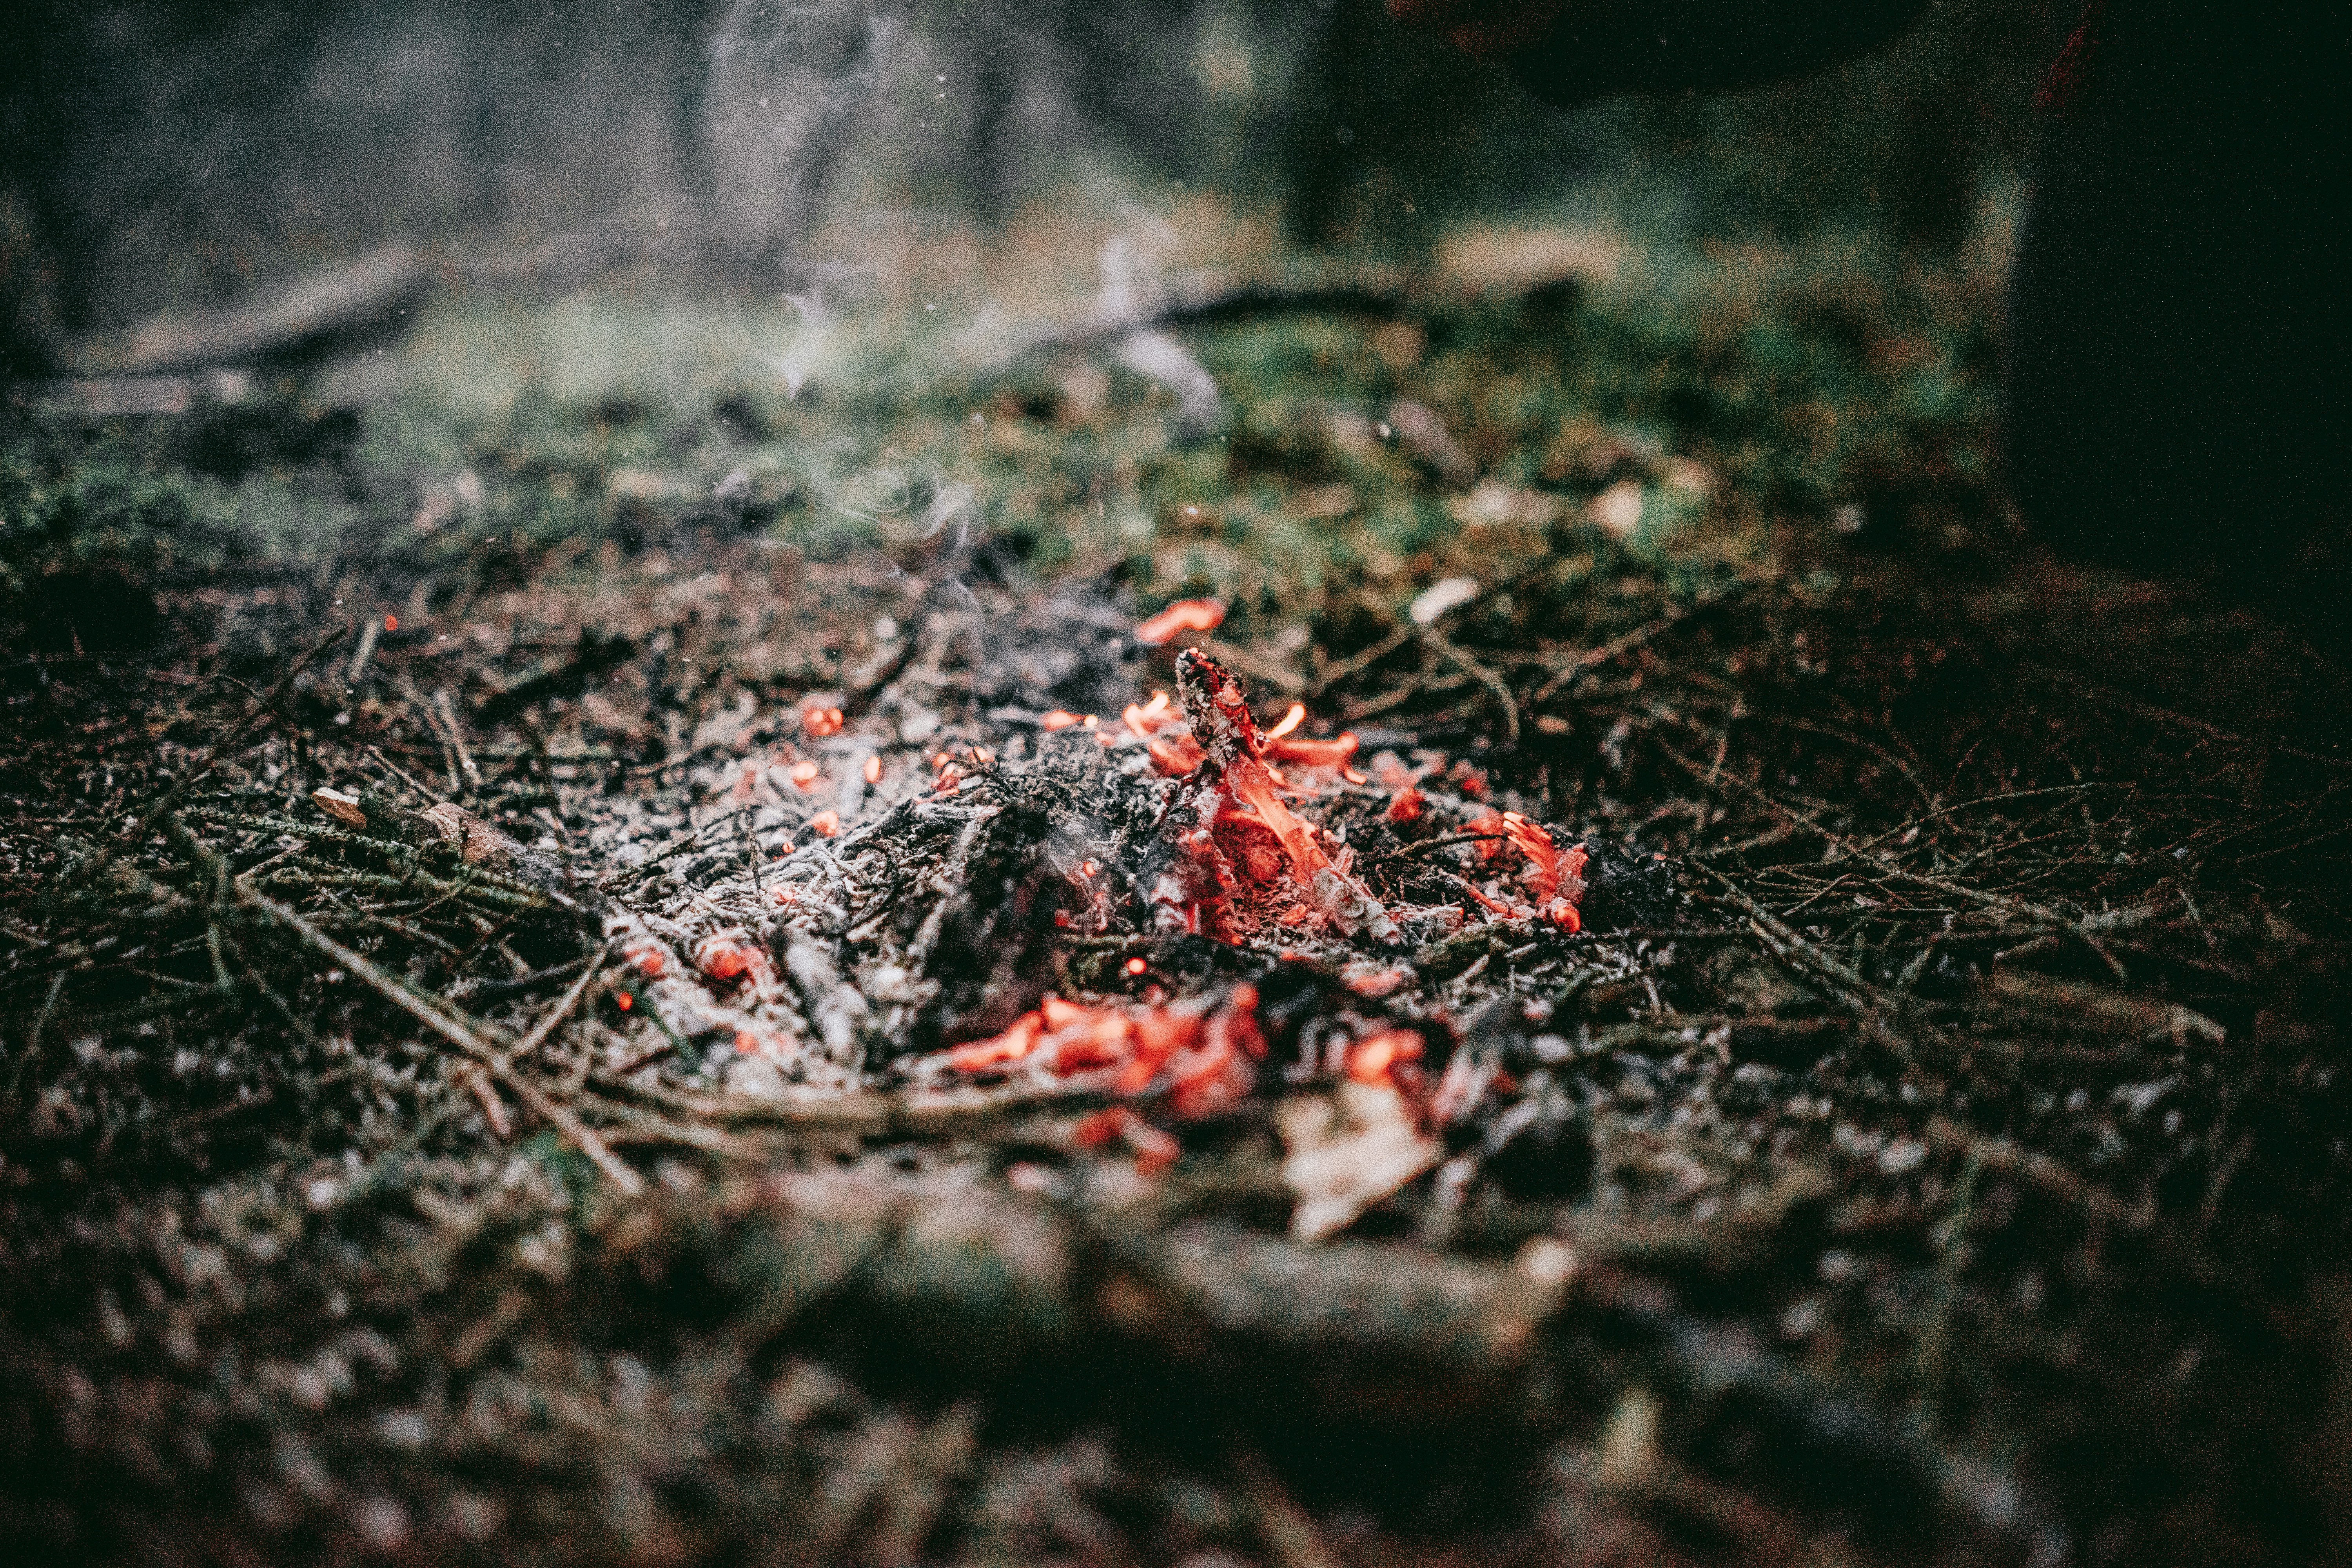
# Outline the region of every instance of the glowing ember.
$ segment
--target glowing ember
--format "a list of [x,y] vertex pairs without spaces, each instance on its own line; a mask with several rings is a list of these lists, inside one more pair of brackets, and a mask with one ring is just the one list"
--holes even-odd
[[772,970],[764,946],[739,932],[720,932],[705,938],[696,945],[693,955],[695,965],[705,976],[720,981],[747,977],[756,985],[765,986],[772,977]]
[[1122,720],[1131,733],[1138,738],[1148,739],[1164,727],[1181,722],[1181,716],[1174,711],[1168,692],[1157,691],[1147,704],[1129,704],[1123,710]]
[[1124,965],[1125,973],[1131,976],[1139,976],[1146,973],[1149,966],[1147,961],[1139,956],[1128,959]]
[[646,978],[657,978],[666,972],[667,965],[667,952],[662,944],[651,937],[640,936],[630,939],[622,946],[621,954],[624,961]]
[[1345,1070],[1349,1079],[1367,1084],[1393,1083],[1391,1070],[1402,1063],[1418,1061],[1425,1048],[1422,1035],[1413,1030],[1399,1028],[1381,1031],[1357,1040],[1349,1048]]
[[634,1005],[634,996],[629,993],[623,991],[614,994],[615,1005],[623,1012],[630,1011]]
[[1254,1061],[1264,1058],[1265,1046],[1254,1016],[1258,999],[1255,986],[1240,984],[1212,1012],[1197,1003],[1129,1007],[1089,1006],[1051,995],[998,1036],[950,1048],[930,1058],[925,1066],[957,1073],[999,1070],[1019,1063],[1058,1076],[1103,1073],[1111,1092],[1137,1095],[1164,1079],[1177,1114],[1193,1118],[1224,1109],[1247,1094],[1255,1080]]
[[386,614],[383,620],[383,629],[387,632],[395,632],[399,630],[400,624],[396,615]]
[[845,717],[842,710],[836,707],[826,707],[812,704],[804,710],[802,715],[802,724],[804,731],[813,738],[824,738],[839,733],[844,726]]
[[829,809],[818,813],[807,825],[812,832],[822,837],[831,837],[838,836],[841,831],[841,821],[837,812]]
[[1344,732],[1328,741],[1305,738],[1275,740],[1270,733],[1265,755],[1276,761],[1294,763],[1314,767],[1341,768],[1360,748],[1360,740],[1353,732]]
[[1581,930],[1577,906],[1583,894],[1587,853],[1580,843],[1561,851],[1546,828],[1516,812],[1489,813],[1470,825],[1471,832],[1495,836],[1479,846],[1480,859],[1492,862],[1516,849],[1527,858],[1529,868],[1523,879],[1534,900],[1534,909],[1493,900],[1474,887],[1471,893],[1491,911],[1510,918],[1529,918],[1538,914],[1572,933]]
[[882,763],[878,754],[871,754],[866,758],[863,766],[863,775],[866,783],[871,785],[878,783],[882,773]]
[[1219,600],[1203,598],[1179,601],[1138,626],[1134,634],[1137,641],[1151,646],[1162,646],[1184,631],[1208,632],[1218,627],[1226,616],[1225,605]]
[[1084,1118],[1071,1131],[1072,1142],[1082,1147],[1101,1147],[1115,1139],[1123,1139],[1135,1155],[1137,1170],[1145,1174],[1154,1174],[1174,1163],[1181,1152],[1181,1143],[1172,1134],[1154,1127],[1127,1108],[1108,1108]]
[[1163,776],[1173,777],[1186,775],[1197,769],[1206,755],[1188,731],[1170,737],[1154,737],[1146,743],[1156,771]]
[[1405,967],[1355,964],[1344,971],[1342,977],[1349,989],[1357,994],[1371,998],[1383,997],[1392,994],[1414,979],[1414,972]]
[[1390,823],[1402,825],[1419,820],[1426,811],[1426,800],[1418,789],[1409,784],[1396,791],[1384,816]]
[[1043,728],[1049,731],[1055,731],[1083,722],[1090,722],[1080,716],[1063,710],[1052,710],[1042,715],[1040,721]]
[[1237,680],[1216,662],[1196,649],[1185,649],[1177,658],[1179,687],[1192,731],[1215,772],[1224,804],[1213,826],[1248,823],[1269,832],[1289,860],[1292,877],[1319,912],[1344,932],[1364,931],[1381,941],[1394,940],[1396,925],[1369,889],[1349,874],[1346,850],[1338,863],[1321,848],[1313,828],[1288,810],[1276,795],[1278,781],[1263,759],[1266,747]]
[[794,765],[790,769],[788,776],[796,786],[804,791],[811,791],[816,788],[820,780],[822,771],[820,765],[814,762],[804,761]]

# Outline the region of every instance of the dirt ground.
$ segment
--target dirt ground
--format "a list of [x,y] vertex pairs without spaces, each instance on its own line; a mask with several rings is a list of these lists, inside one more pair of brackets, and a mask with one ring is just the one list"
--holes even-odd
[[[1029,300],[990,312],[947,262],[818,318],[663,305],[622,279],[552,303],[445,302],[396,343],[129,413],[89,386],[25,391],[5,413],[0,785],[0,1529],[46,1560],[990,1563],[2283,1563],[2334,1560],[2352,1541],[2352,1271],[2346,1256],[2347,668],[2297,614],[2051,563],[2009,521],[1990,481],[1990,262],[1715,256],[1741,287],[1643,291],[1600,237],[1516,234],[1465,240],[1429,273],[1194,289],[1150,320],[1176,356]],[[751,373],[679,358],[746,336],[786,344]],[[667,332],[665,364],[578,350]],[[1156,641],[1158,612],[1193,600],[1222,616]]]

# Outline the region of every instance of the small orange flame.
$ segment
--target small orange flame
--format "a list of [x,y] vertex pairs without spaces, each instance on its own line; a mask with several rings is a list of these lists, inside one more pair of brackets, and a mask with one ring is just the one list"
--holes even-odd
[[1303,703],[1295,702],[1282,720],[1273,727],[1265,731],[1265,738],[1269,741],[1278,740],[1293,731],[1303,722],[1306,712]]
[[804,710],[802,715],[802,724],[805,733],[814,738],[824,738],[837,734],[844,728],[845,717],[842,710],[836,707],[827,707],[813,704]]
[[1223,624],[1226,615],[1226,606],[1220,601],[1210,597],[1178,601],[1137,626],[1134,635],[1138,641],[1151,646],[1162,646],[1184,631],[1210,632]]
[[878,754],[871,754],[866,759],[863,768],[864,781],[870,785],[879,783],[882,773],[882,763]]
[[1188,731],[1167,738],[1154,737],[1146,742],[1156,771],[1163,776],[1175,777],[1192,773],[1201,765],[1206,754]]
[[837,811],[828,809],[818,813],[808,824],[809,829],[820,837],[828,838],[838,836],[841,831],[841,821]]
[[1041,715],[1040,725],[1048,731],[1055,731],[1084,721],[1079,715],[1065,710],[1056,709]]
[[1330,740],[1317,740],[1305,738],[1276,740],[1270,732],[1264,754],[1274,761],[1295,763],[1312,767],[1339,768],[1344,766],[1360,746],[1360,739],[1352,731],[1345,731]]
[[793,766],[789,771],[788,776],[794,784],[803,791],[812,791],[817,787],[822,773],[820,765],[814,762],[802,762]]

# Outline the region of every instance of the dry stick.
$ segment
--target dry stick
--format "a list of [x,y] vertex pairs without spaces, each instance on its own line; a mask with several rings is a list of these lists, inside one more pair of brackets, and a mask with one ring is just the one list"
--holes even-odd
[[1283,1568],[1339,1568],[1339,1561],[1325,1544],[1311,1520],[1257,1452],[1244,1446],[1234,1454],[1234,1464],[1270,1556]]
[[643,1192],[643,1178],[613,1152],[598,1134],[512,1067],[506,1054],[469,1023],[441,1010],[354,951],[335,941],[299,913],[238,883],[234,891],[237,900],[271,917],[381,995],[483,1063],[527,1105],[567,1138],[625,1194],[634,1197]]
[[480,1106],[492,1132],[501,1142],[510,1141],[513,1134],[512,1120],[490,1082],[488,1072],[478,1066],[469,1066],[464,1069],[465,1085]]
[[1201,640],[1200,647],[1220,661],[1276,687],[1287,695],[1297,696],[1308,687],[1307,680],[1284,664],[1213,637]]
[[415,709],[424,728],[440,745],[453,798],[465,795],[465,784],[458,770],[457,753],[448,738],[439,728],[430,701],[404,671],[399,679],[399,689],[404,700]]
[[1686,606],[1670,612],[1633,628],[1570,659],[1529,696],[1529,706],[1538,705],[1591,669],[1609,662],[1689,618],[1746,591],[1744,584],[1714,594],[1702,595]]
[[2039,665],[2026,665],[2024,672],[2081,697],[2140,718],[2189,731],[2217,742],[2254,750],[2269,751],[2336,770],[2352,769],[2352,759],[2317,752],[2282,742],[2260,740],[2238,734],[2191,716],[2143,702],[2116,689],[2095,682],[2071,672]]
[[[1823,838],[1833,853],[1848,856],[1872,867],[1882,876],[1924,887],[1977,905],[2039,922],[2051,931],[2074,937],[2103,962],[2118,981],[2128,982],[2127,970],[2090,929],[2088,917],[2077,919],[2042,905],[1984,891],[1937,876],[1913,871],[1864,847],[1877,838],[1854,844],[1822,825],[1810,813],[1783,801],[1738,774],[1726,774],[1718,782],[1728,783]],[[1659,750],[1695,777],[1699,775],[1698,763],[1663,743]]]
[[411,789],[431,804],[445,804],[445,797],[431,790],[383,753],[378,746],[372,744],[367,747],[367,752]]
[[[1885,1021],[1905,1011],[1901,1000],[1886,994],[1759,904],[1731,879],[1701,862],[1693,862],[1696,868],[1720,887],[1729,900],[1750,917],[1751,928],[1772,953],[1805,972],[1828,989],[1832,996],[1859,1017]],[[1967,1055],[1963,1043],[1948,1037],[1947,1031],[1914,1019],[1915,1031],[1937,1044],[1946,1056],[1958,1062]],[[1879,1032],[1885,1043],[1911,1068],[1922,1066],[1909,1041],[1883,1027]]]
[[383,624],[380,619],[371,616],[364,621],[359,644],[346,669],[344,679],[346,686],[355,686],[363,674],[376,646]]
[[1934,809],[1922,816],[1908,819],[1869,838],[1851,842],[1845,846],[1850,853],[1870,848],[1887,839],[1966,811],[2053,795],[2078,795],[2099,790],[2119,790],[2137,794],[2139,788],[2137,783],[2116,781],[2088,781],[2067,785],[2047,786],[1982,796]]
[[[299,655],[267,696],[256,696],[254,708],[232,730],[208,748],[204,761],[173,784],[127,837],[133,847],[142,843],[192,787],[208,775],[215,765],[266,715],[274,715],[277,702],[286,695],[299,674],[319,655],[351,633],[348,626],[339,628]],[[103,871],[112,861],[116,851],[110,846],[60,878],[51,898],[60,895]]]
[[482,782],[479,771],[467,749],[446,688],[436,689],[434,700],[436,710],[448,735],[465,775],[474,787],[479,788]]
[[1307,687],[1307,696],[1318,697],[1334,686],[1370,666],[1412,639],[1419,628],[1408,621],[1374,644],[1352,656],[1322,670]]
[[514,1054],[519,1058],[527,1058],[534,1054],[570,1015],[596,976],[601,966],[613,949],[613,940],[607,939],[583,967],[582,973],[555,1005],[547,1012],[517,1044]]
[[1422,640],[1487,688],[1495,695],[1502,709],[1508,744],[1516,747],[1520,738],[1520,723],[1517,700],[1508,685],[1499,674],[1447,637],[1433,625],[1416,628]]

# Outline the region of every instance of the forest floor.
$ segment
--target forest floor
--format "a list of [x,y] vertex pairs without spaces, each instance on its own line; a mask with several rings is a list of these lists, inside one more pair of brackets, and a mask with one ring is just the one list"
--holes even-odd
[[[787,307],[673,303],[625,275],[548,301],[475,295],[424,305],[396,341],[235,382],[22,388],[0,419],[0,1530],[47,1560],[989,1563],[2294,1563],[2352,1543],[2352,1309],[2341,967],[2352,921],[2346,667],[2260,608],[2058,565],[2020,534],[1990,482],[1998,255],[1719,252],[1645,275],[1607,237],[1530,231],[1464,236],[1423,270],[1175,268],[1097,293],[1092,238],[1015,230],[983,267],[966,238]],[[1223,613],[1163,642],[1137,631],[1192,599]]]

